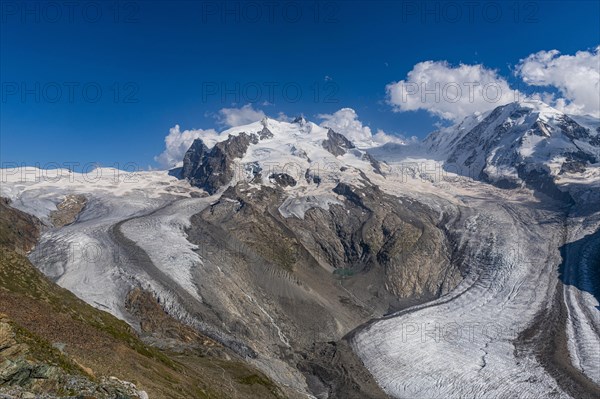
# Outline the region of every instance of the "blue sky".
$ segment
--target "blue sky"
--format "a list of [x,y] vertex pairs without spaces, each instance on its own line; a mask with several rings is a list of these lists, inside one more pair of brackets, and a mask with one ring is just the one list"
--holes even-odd
[[[427,109],[410,110],[392,103],[385,85],[403,80],[418,64],[426,61],[447,62],[447,68],[481,64],[512,86],[526,92],[539,89],[542,82],[530,87],[512,73],[520,60],[541,51],[557,50],[568,56],[581,51],[593,51],[600,43],[600,1],[541,2],[480,2],[478,6],[468,6],[473,2],[401,1],[377,2],[289,2],[282,4],[251,2],[182,1],[82,2],[72,9],[60,1],[50,8],[45,2],[6,2],[2,2],[0,75],[2,80],[0,162],[35,163],[96,162],[107,166],[132,162],[142,168],[158,166],[153,158],[164,150],[164,138],[176,123],[183,129],[224,129],[222,108],[238,108],[248,104],[270,116],[304,114],[308,119],[319,121],[318,114],[332,114],[344,107],[354,108],[362,124],[387,133],[421,137],[434,129],[435,122],[452,123],[452,117],[439,118],[443,110]],[[550,93],[560,93],[560,78],[552,77],[557,86],[543,88]],[[585,92],[567,100],[584,99]]]

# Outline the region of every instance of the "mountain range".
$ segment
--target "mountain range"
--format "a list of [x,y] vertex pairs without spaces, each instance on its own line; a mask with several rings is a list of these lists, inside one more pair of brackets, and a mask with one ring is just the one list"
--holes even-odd
[[[345,133],[297,117],[291,123],[268,118],[192,141],[178,169],[129,173],[99,167],[91,177],[61,168],[51,173],[34,168],[2,169],[2,266],[0,315],[0,397],[75,395],[77,389],[99,397],[457,398],[462,397],[493,398],[522,397],[595,398],[600,393],[600,120],[569,116],[542,102],[516,102],[470,116],[454,126],[439,129],[420,142],[390,143],[378,146],[350,141]],[[108,368],[108,348],[122,356],[122,368]],[[40,309],[35,316],[16,305],[25,302]],[[87,331],[79,340],[75,331]]]

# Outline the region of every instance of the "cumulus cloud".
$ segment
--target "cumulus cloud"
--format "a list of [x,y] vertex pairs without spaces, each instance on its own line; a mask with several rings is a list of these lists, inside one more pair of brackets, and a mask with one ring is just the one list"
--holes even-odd
[[591,51],[580,51],[573,55],[561,55],[558,50],[542,51],[532,54],[519,62],[515,72],[517,76],[521,77],[526,84],[534,86],[551,86],[558,89],[562,97],[554,98],[545,93],[546,99],[554,106],[564,112],[575,114],[589,114],[600,118],[600,45]]
[[366,141],[372,139],[372,133],[370,127],[364,126],[360,120],[358,120],[358,116],[354,110],[350,108],[343,108],[332,114],[320,114],[316,117],[323,119],[322,126],[328,127],[338,132],[343,134],[352,141]]
[[358,118],[357,112],[350,108],[343,108],[332,114],[320,114],[316,116],[323,120],[321,126],[330,128],[337,132],[342,134],[355,143],[359,145],[371,146],[391,142],[404,142],[398,137],[392,136],[387,134],[383,131],[379,130],[374,134],[369,126],[365,126]]
[[252,104],[247,104],[239,108],[222,108],[219,112],[217,119],[220,124],[227,127],[232,127],[252,123],[260,120],[266,116],[262,110],[253,108]]
[[456,122],[476,112],[483,112],[514,101],[519,99],[520,93],[511,89],[508,83],[503,77],[499,76],[496,70],[489,69],[480,64],[474,65],[461,64],[455,67],[445,61],[427,61],[416,64],[408,73],[405,79],[386,85],[388,100],[396,112],[424,110],[438,117]]
[[179,125],[176,125],[169,130],[169,134],[165,138],[165,150],[159,155],[154,158],[162,167],[171,168],[180,165],[186,152],[196,138],[202,138],[205,142],[216,141],[219,133],[212,129],[205,130],[201,129],[195,130],[185,130],[182,132]]

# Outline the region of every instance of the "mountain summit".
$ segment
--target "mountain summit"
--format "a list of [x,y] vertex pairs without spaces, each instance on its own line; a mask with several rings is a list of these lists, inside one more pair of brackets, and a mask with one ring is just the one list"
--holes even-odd
[[600,130],[582,126],[569,116],[539,101],[532,102],[517,102],[498,107],[484,114],[467,117],[458,125],[432,133],[424,142],[425,150],[444,160],[447,170],[478,179],[495,183],[506,188],[529,183],[538,188],[558,176],[568,173],[584,172],[588,165],[598,163],[600,159]]
[[290,123],[265,118],[261,121],[227,130],[221,133],[216,143],[206,143],[200,139],[196,140],[185,155],[182,176],[196,186],[205,189],[210,195],[229,184],[244,180],[253,184],[278,185],[285,187],[305,187],[323,182],[360,181],[362,173],[384,175],[392,172],[379,161],[400,160],[413,157],[440,161],[446,171],[506,188],[527,186],[560,200],[571,202],[571,197],[557,188],[555,180],[565,176],[582,173],[600,160],[600,128],[593,123],[579,123],[569,116],[539,101],[509,103],[482,114],[475,114],[466,118],[459,124],[433,132],[423,142],[408,145],[388,144],[380,148],[360,149],[341,132],[323,127],[299,117]]
[[[199,377],[189,380],[195,387],[205,377],[235,393],[231,397],[349,398],[425,397],[508,397],[597,397],[598,297],[597,261],[600,257],[599,134],[592,119],[574,119],[542,103],[513,103],[465,119],[461,124],[435,132],[421,143],[374,147],[351,141],[351,132],[323,127],[309,121],[283,122],[267,118],[195,140],[186,152],[179,180],[172,171],[141,171],[132,176],[113,169],[98,169],[97,178],[59,169],[48,180],[38,168],[0,169],[0,195],[17,210],[36,215],[44,227],[29,258],[39,271],[89,304],[127,322],[146,345],[177,351],[177,360],[189,362],[183,373]],[[124,373],[141,390],[155,392],[155,381]],[[17,319],[19,306],[5,307],[0,312]],[[199,360],[180,356],[198,350],[207,351]],[[446,173],[431,179],[429,165]],[[71,356],[74,341],[60,338]],[[8,273],[4,285],[11,291],[15,281]],[[5,273],[15,269],[11,261],[3,263]],[[489,335],[489,326],[502,335]],[[83,356],[77,362],[89,367]]]
[[194,185],[204,189],[211,195],[224,185],[238,181],[246,181],[254,184],[275,185],[286,187],[317,185],[326,177],[332,181],[338,182],[345,176],[349,179],[357,176],[363,171],[381,173],[378,163],[364,150],[359,149],[342,134],[307,121],[302,116],[289,123],[266,118],[261,121],[227,130],[220,134],[219,139],[211,148],[200,139],[196,139],[184,157],[182,177],[187,179]]

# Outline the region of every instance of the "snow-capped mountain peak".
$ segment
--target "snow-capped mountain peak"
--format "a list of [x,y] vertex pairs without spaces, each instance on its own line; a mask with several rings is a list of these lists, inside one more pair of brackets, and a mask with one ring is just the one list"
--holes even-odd
[[298,117],[292,122],[288,122],[265,118],[260,121],[245,125],[231,128],[222,132],[214,143],[206,143],[201,139],[197,139],[185,155],[182,177],[189,179],[195,185],[213,193],[225,186],[240,181],[245,181],[252,184],[277,185],[284,188],[305,190],[325,182],[355,181],[361,178],[361,174],[381,173],[378,162],[365,151],[359,149],[343,135],[333,130],[308,121],[302,117]]
[[583,173],[600,161],[600,133],[592,128],[594,121],[587,118],[584,127],[571,117],[540,101],[524,101],[503,105],[484,113],[475,113],[456,125],[434,132],[418,145],[387,146],[366,150],[359,148],[342,133],[306,120],[302,115],[289,122],[266,118],[246,125],[234,127],[221,132],[215,140],[198,139],[186,154],[182,176],[211,193],[242,180],[255,185],[279,186],[291,192],[311,190],[323,183],[358,182],[366,175],[384,174],[378,160],[391,160],[390,152],[402,153],[406,156],[442,161],[446,171],[506,187],[529,186],[557,198],[570,201],[556,186],[556,181],[563,177]]
[[581,172],[591,165],[600,162],[600,136],[598,132],[580,125],[572,118],[540,101],[510,103],[483,114],[470,116],[457,125],[434,132],[424,142],[425,149],[439,159],[443,159],[446,168],[471,177],[510,186],[531,183],[531,179],[538,180],[543,176],[551,180],[563,174]]

